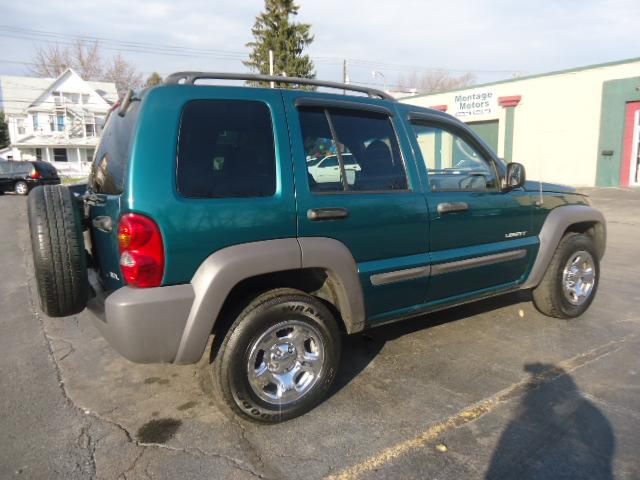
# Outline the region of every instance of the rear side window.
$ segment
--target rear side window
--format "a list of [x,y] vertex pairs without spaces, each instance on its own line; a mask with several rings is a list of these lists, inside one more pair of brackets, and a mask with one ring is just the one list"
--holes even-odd
[[316,193],[354,191],[367,192],[401,190],[407,190],[407,180],[400,150],[391,121],[387,115],[365,111],[339,109],[299,108],[299,114],[307,164],[309,189]]
[[140,101],[133,101],[129,107],[124,117],[119,116],[115,110],[110,115],[104,130],[92,168],[90,184],[95,192],[113,195],[122,194],[125,175],[129,162],[130,149],[140,106]]
[[276,190],[276,170],[273,131],[269,108],[263,102],[238,100],[195,100],[187,103],[182,114],[178,144],[177,167],[177,187],[182,196],[194,198],[257,197],[273,196]]

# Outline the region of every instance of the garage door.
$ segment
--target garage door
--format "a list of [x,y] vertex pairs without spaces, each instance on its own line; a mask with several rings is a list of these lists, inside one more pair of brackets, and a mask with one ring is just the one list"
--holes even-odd
[[498,146],[498,120],[491,120],[493,121],[473,122],[468,123],[468,126],[472,128],[485,142],[495,152],[497,152]]

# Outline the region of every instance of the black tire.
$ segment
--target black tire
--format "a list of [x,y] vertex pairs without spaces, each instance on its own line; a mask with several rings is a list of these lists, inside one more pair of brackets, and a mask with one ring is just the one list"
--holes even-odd
[[80,313],[85,307],[88,299],[89,289],[87,273],[87,264],[82,229],[82,223],[79,208],[71,192],[67,187],[56,185],[37,187],[32,190],[28,198],[28,211],[35,276],[42,310],[50,317],[61,317]]
[[[334,380],[340,360],[341,344],[340,333],[335,318],[328,308],[318,299],[299,291],[291,289],[276,289],[260,295],[245,308],[236,319],[223,337],[214,338],[212,349],[213,362],[211,368],[215,400],[224,412],[243,416],[255,422],[264,423],[278,423],[300,416],[313,408],[324,399]],[[292,321],[311,326],[320,334],[324,350],[324,362],[315,382],[301,398],[283,405],[276,402],[268,402],[258,396],[249,382],[248,364],[252,345],[265,333],[279,325],[282,321]]]
[[[587,235],[575,233],[568,233],[561,240],[541,282],[533,291],[533,298],[534,304],[539,311],[547,316],[564,319],[577,317],[583,314],[590,306],[596,294],[599,283],[600,268],[598,254],[593,242]],[[574,253],[584,250],[590,254],[593,262],[594,276],[594,282],[588,297],[579,305],[572,304],[565,296],[563,292],[563,273],[565,266]]]
[[29,191],[29,187],[27,183],[24,181],[17,181],[14,185],[14,192],[18,195],[28,195]]

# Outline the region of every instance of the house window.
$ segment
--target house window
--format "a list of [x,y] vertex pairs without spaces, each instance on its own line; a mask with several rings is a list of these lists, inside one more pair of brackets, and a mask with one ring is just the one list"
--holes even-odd
[[61,92],[53,92],[52,95],[54,100],[54,104],[57,105],[61,105],[62,103],[62,101]]
[[89,100],[90,98],[89,94],[82,94],[82,103],[86,105],[89,104]]
[[19,135],[24,135],[26,130],[25,129],[25,124],[24,119],[20,118],[18,119],[17,120],[17,130]]
[[86,156],[86,162],[90,163],[91,162],[93,161],[93,158],[95,154],[95,149],[87,149],[85,150]]
[[65,119],[64,115],[58,115],[57,118],[57,131],[64,131],[65,127]]
[[36,148],[35,151],[36,160],[38,161],[42,161],[42,149],[40,148]]
[[78,104],[79,102],[79,97],[80,95],[76,93],[63,93],[63,96],[66,103]]
[[93,124],[87,123],[89,124],[85,124],[86,136],[92,137],[96,135],[96,133],[95,124]]
[[54,161],[59,162],[66,162],[68,161],[67,154],[67,149],[63,148],[54,148],[53,151],[53,157]]
[[38,114],[33,114],[32,118],[33,122],[33,126],[34,132],[37,132],[39,129],[39,118]]

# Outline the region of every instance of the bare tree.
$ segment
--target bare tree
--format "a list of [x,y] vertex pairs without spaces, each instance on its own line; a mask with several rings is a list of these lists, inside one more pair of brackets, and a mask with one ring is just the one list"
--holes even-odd
[[455,76],[444,70],[438,70],[421,74],[413,73],[407,76],[401,76],[398,81],[399,86],[404,89],[410,89],[414,88],[423,93],[435,93],[470,86],[476,81],[475,76],[471,73],[466,73],[459,76]]
[[28,69],[31,74],[40,77],[50,77],[54,78],[58,76],[68,68],[72,68],[72,63],[69,48],[63,48],[53,43],[46,48],[37,47],[36,52]]
[[32,74],[41,77],[57,77],[67,69],[72,68],[85,80],[114,82],[119,95],[123,95],[130,89],[141,87],[143,83],[142,75],[136,70],[134,65],[128,62],[119,54],[109,60],[105,60],[102,54],[99,42],[88,42],[79,39],[69,46],[64,47],[54,44],[41,48],[37,48],[31,65],[29,69]]
[[143,85],[143,78],[141,74],[137,72],[134,66],[128,62],[118,53],[112,60],[111,64],[107,69],[104,76],[104,80],[115,83],[118,92],[121,97],[123,95],[128,91],[132,89],[138,88]]

